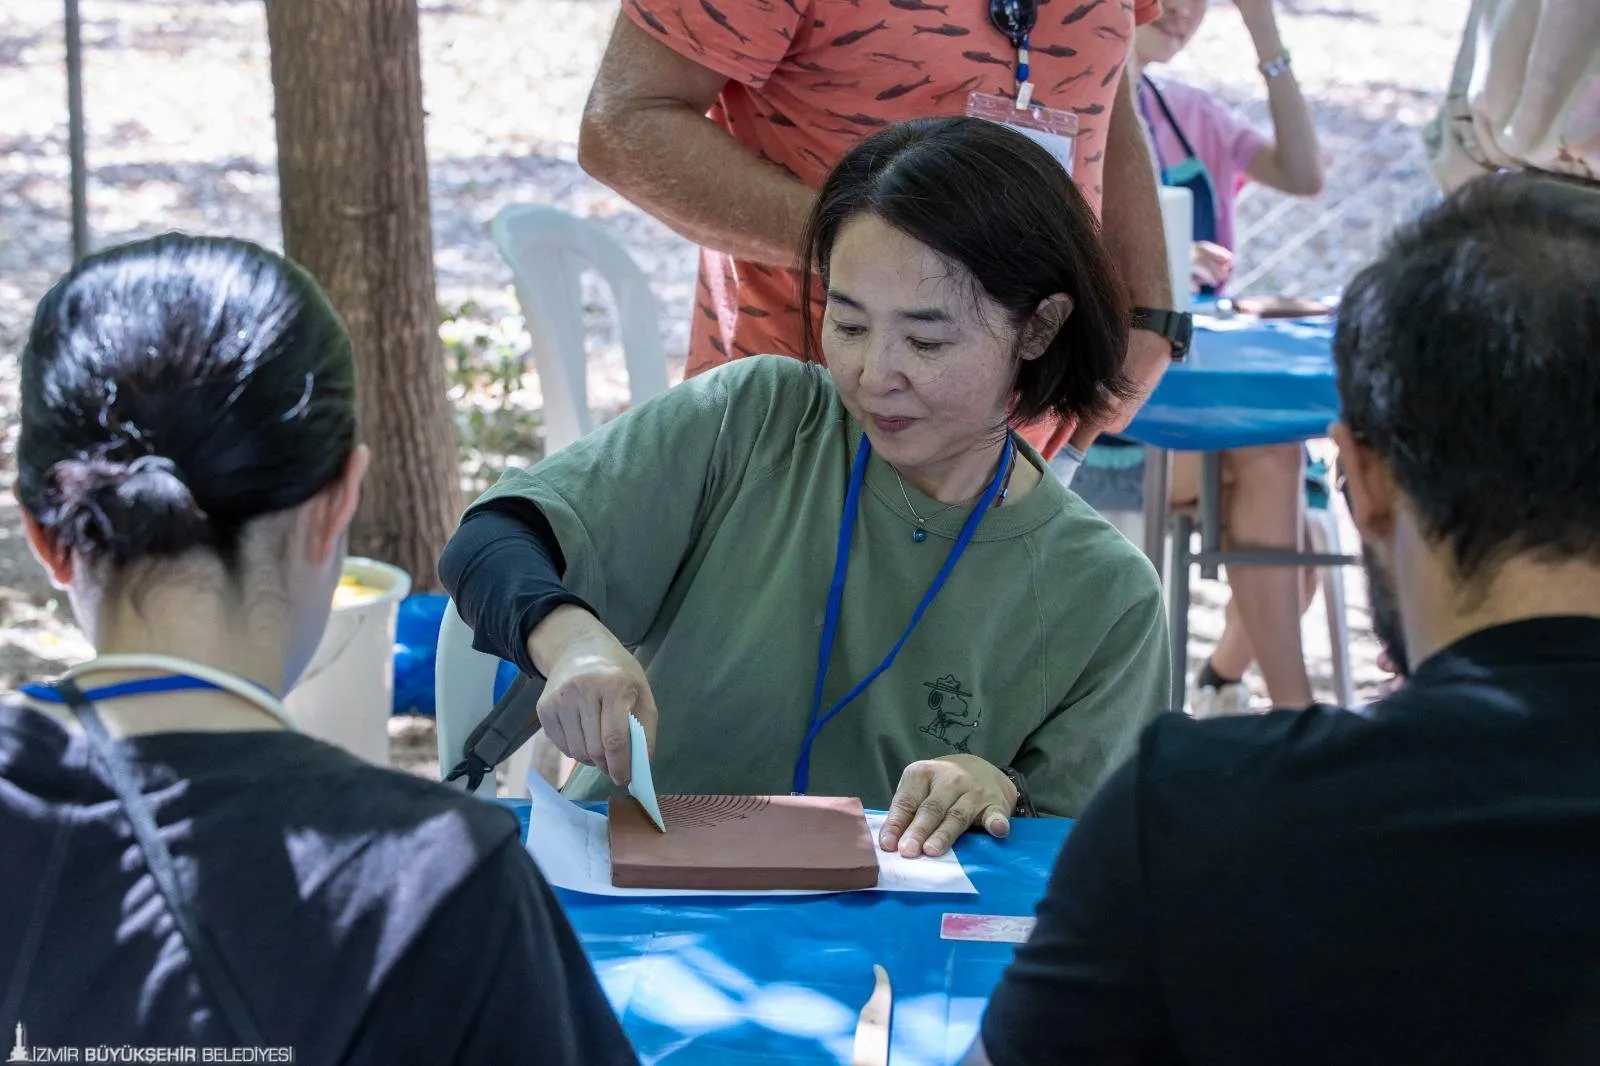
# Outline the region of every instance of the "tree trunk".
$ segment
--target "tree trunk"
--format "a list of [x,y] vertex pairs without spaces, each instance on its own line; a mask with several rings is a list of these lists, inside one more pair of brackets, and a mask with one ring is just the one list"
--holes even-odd
[[373,463],[352,532],[351,551],[406,568],[418,590],[437,588],[436,560],[457,520],[460,502],[459,460],[438,327],[422,96],[417,0],[266,0],[279,164],[282,223],[286,254],[310,271],[323,286],[350,333],[355,352],[362,437],[373,447]]

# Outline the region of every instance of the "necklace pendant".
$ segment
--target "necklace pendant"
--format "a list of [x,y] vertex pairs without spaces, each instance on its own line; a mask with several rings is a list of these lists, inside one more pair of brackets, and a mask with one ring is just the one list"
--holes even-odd
[[912,533],[912,538],[915,542],[920,543],[926,539],[926,530],[919,528]]

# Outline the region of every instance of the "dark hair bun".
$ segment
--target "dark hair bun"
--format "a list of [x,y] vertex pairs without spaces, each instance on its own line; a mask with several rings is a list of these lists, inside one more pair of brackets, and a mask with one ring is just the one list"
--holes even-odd
[[357,441],[355,371],[347,334],[324,294],[301,268],[256,245],[230,239],[173,234],[108,249],[83,259],[41,299],[21,362],[21,425],[17,445],[17,489],[20,502],[56,541],[91,563],[125,564],[209,547],[231,570],[245,529],[256,518],[297,507],[339,478]]
[[211,542],[213,530],[207,516],[170,458],[146,456],[127,462],[98,458],[62,460],[50,467],[46,491],[53,513],[51,521],[59,547],[71,551],[84,551],[117,565],[148,555],[173,555]]

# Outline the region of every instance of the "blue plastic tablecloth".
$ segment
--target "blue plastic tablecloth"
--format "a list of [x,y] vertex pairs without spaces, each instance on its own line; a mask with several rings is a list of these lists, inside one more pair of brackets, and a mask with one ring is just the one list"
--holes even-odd
[[1197,316],[1191,353],[1185,362],[1173,364],[1122,437],[1170,450],[1205,451],[1296,442],[1323,436],[1339,410],[1331,348],[1334,318],[1267,320],[1219,320]]
[[[970,896],[857,893],[812,897],[625,899],[557,893],[644,1064],[766,1066],[848,1062],[859,1011],[873,989],[873,963],[884,965],[892,982],[891,1061],[895,1066],[946,1066],[959,1062],[977,1033],[984,1005],[1015,950],[1015,945],[941,940],[941,916],[947,912],[1032,916],[1071,823],[1062,819],[1016,819],[1005,841],[969,832],[956,850],[979,894]],[[502,800],[527,824],[528,801]]]

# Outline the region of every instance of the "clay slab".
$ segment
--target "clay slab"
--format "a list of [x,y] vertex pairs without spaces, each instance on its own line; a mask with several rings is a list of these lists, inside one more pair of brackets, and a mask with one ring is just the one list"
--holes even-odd
[[843,891],[876,887],[879,873],[877,853],[860,799],[840,797],[709,795],[666,795],[658,797],[667,832],[658,831],[635,799],[627,796],[609,799],[607,819],[613,886],[635,888],[725,890],[806,890]]

